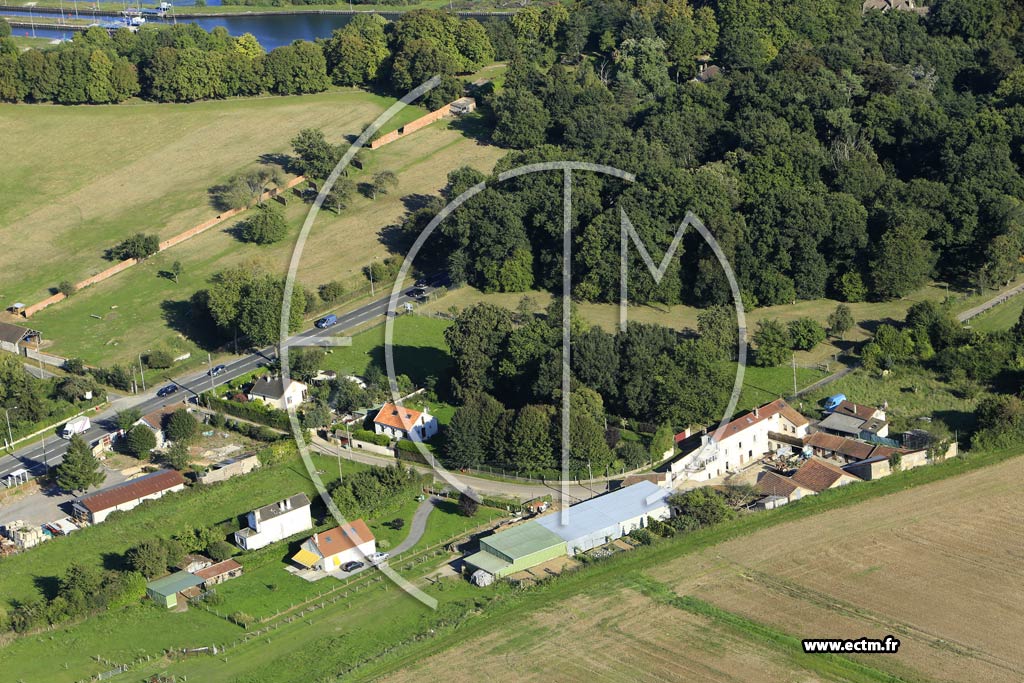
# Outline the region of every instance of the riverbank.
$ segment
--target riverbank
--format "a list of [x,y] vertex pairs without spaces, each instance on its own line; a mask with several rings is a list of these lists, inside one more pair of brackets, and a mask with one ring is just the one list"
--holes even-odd
[[[324,15],[352,16],[360,14],[380,14],[388,18],[393,18],[414,10],[425,9],[436,9],[449,11],[462,17],[482,19],[511,16],[515,10],[498,8],[478,7],[471,9],[453,9],[444,0],[430,0],[409,5],[349,5],[347,9],[341,4],[306,5],[287,8],[269,5],[262,6],[236,5],[185,6],[172,13],[166,15],[164,21],[246,16],[250,15],[273,16]],[[39,0],[31,9],[31,14],[57,14],[69,17],[80,17],[93,18],[119,16],[123,6],[113,3],[102,3],[92,6],[75,7],[61,0]],[[28,14],[29,8],[23,4],[0,7],[0,14]],[[142,6],[148,9],[155,9],[159,4],[155,3]]]

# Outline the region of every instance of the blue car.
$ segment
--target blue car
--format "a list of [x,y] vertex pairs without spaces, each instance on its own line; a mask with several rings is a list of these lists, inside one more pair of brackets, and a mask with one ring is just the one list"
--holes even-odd
[[221,364],[212,368],[208,373],[209,376],[214,377],[222,373],[226,370],[226,365]]

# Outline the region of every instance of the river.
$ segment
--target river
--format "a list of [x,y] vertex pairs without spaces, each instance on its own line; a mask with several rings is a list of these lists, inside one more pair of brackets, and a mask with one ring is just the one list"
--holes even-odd
[[[254,35],[267,51],[299,39],[311,41],[320,38],[329,37],[334,30],[347,24],[353,15],[341,14],[296,13],[288,15],[265,15],[257,14],[195,18],[177,21],[177,23],[192,22],[209,31],[218,26],[225,26],[231,35],[238,36],[248,32]],[[54,39],[70,39],[74,32],[35,28],[14,28],[14,36],[33,36]],[[0,15],[23,17],[29,17],[42,23],[59,21],[59,15],[4,7],[0,7]],[[124,4],[119,2],[108,2],[102,4],[119,9],[110,11],[113,17]],[[75,18],[72,2],[67,2],[65,14],[66,18]],[[175,20],[169,17],[161,19],[149,18],[148,22],[170,23]],[[112,21],[107,17],[100,17],[97,21]],[[208,5],[219,4],[219,0],[215,2],[208,0]],[[487,16],[481,15],[474,18],[485,20]],[[188,11],[184,6],[176,4],[178,8]],[[394,14],[382,13],[392,19]],[[338,9],[345,9],[346,5],[338,5]],[[85,15],[79,15],[83,18],[90,18]],[[370,6],[363,5],[368,11]]]

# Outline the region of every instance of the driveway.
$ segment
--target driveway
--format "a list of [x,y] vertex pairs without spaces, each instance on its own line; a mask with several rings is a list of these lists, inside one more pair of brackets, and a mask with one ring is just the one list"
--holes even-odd
[[[11,497],[0,503],[0,525],[19,520],[35,525],[39,525],[51,522],[69,515],[71,502],[80,496],[61,491],[55,485],[41,491],[33,481],[25,486],[25,493]],[[120,471],[103,467],[107,476],[101,488],[121,483],[127,479]],[[7,488],[1,491],[8,492]],[[14,488],[9,492],[14,493]]]
[[[520,500],[527,500],[551,494],[556,501],[561,492],[558,483],[542,484],[525,484],[482,478],[456,472],[449,472],[461,483],[478,493],[489,495],[511,496]],[[397,464],[410,467],[421,473],[433,473],[434,469],[425,465],[400,461],[393,457],[377,455],[333,446],[319,438],[314,438],[310,446],[319,453],[337,457],[340,451],[341,457],[352,461],[379,467]],[[567,498],[571,504],[605,493],[609,488],[606,482],[588,485],[572,483],[566,487]]]
[[393,556],[397,556],[415,546],[423,536],[429,516],[436,506],[442,499],[436,496],[430,496],[419,505],[414,513],[410,527],[410,532],[404,540],[388,552]]

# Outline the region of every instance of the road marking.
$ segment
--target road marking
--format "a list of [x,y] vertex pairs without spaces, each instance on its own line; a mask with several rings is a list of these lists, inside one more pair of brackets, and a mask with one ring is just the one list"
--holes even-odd
[[331,346],[352,346],[352,336],[326,336],[324,337],[314,337],[299,339],[293,339],[288,346],[308,347]]

